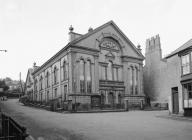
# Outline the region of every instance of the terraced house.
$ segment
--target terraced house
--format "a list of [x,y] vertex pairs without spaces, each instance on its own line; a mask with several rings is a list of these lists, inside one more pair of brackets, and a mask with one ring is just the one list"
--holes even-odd
[[143,84],[143,62],[144,58],[141,52],[140,46],[136,47],[117,26],[113,21],[109,21],[109,22],[95,29],[90,28],[86,34],[82,35],[74,32],[72,25],[69,29],[69,43],[57,53],[32,73],[34,81],[34,89],[30,96],[30,100],[50,102],[50,100],[57,99],[70,105],[76,104],[77,109],[81,109],[83,105],[91,108],[105,107],[112,108],[125,105],[128,103],[137,105],[144,101]]

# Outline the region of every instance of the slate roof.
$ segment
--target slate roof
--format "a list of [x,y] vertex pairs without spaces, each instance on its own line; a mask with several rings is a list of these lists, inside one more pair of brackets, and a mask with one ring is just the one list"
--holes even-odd
[[176,54],[177,54],[182,51],[190,47],[192,47],[192,39],[191,39],[185,43],[180,47],[165,57],[166,58],[168,58]]

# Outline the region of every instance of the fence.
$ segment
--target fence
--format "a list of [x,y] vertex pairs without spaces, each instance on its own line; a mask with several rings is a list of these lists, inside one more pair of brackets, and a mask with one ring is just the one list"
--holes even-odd
[[10,117],[6,115],[3,112],[1,115],[2,127],[2,131],[0,136],[0,140],[25,140],[28,135],[26,132],[26,128],[21,126]]

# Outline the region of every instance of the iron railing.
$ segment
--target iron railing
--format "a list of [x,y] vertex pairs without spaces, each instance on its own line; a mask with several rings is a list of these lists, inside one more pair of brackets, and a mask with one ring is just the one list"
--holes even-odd
[[0,136],[0,140],[25,140],[28,135],[26,132],[26,128],[20,125],[9,116],[4,114],[3,112],[1,115],[1,117],[2,131]]

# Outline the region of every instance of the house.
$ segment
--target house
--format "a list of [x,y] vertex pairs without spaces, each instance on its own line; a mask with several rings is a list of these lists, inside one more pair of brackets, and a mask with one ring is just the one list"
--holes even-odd
[[162,58],[162,53],[159,34],[157,36],[150,38],[152,39],[147,39],[146,44],[146,62],[144,68],[144,87],[146,95],[150,97],[152,101],[152,102],[161,103],[169,103],[169,110],[171,113],[178,114],[183,114],[186,116],[192,115],[192,79],[192,62],[191,64],[192,57],[191,55],[192,39],[188,41],[180,47],[168,55],[166,57]]

